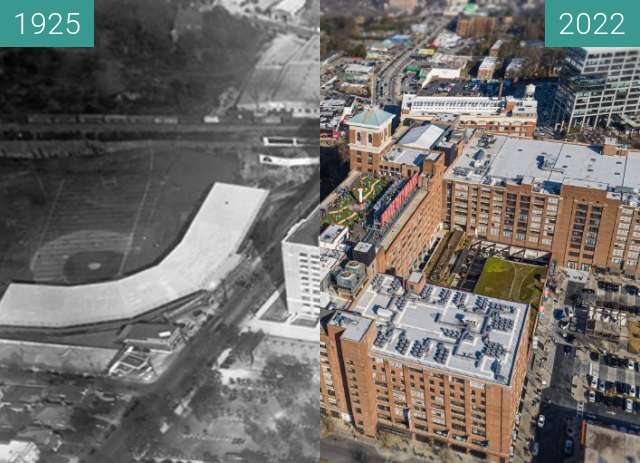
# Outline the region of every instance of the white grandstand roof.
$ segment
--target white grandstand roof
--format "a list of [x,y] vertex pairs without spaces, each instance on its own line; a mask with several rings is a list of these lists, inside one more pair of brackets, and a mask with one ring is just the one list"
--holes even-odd
[[221,276],[217,274],[227,258],[237,252],[259,212],[268,194],[267,190],[221,183],[216,183],[210,191],[180,242],[157,265],[120,279],[106,282],[69,286],[11,283],[0,301],[0,325],[34,327],[61,327],[90,324],[130,318],[140,315],[204,288],[212,281]]

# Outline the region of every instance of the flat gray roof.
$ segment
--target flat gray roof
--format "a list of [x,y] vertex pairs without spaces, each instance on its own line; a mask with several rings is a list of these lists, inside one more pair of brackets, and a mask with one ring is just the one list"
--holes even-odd
[[342,335],[342,339],[347,339],[356,342],[360,342],[362,338],[372,324],[372,320],[353,313],[337,310],[332,316],[328,323],[330,325],[343,327],[345,330]]
[[397,144],[405,147],[420,150],[428,150],[434,147],[446,130],[432,124],[425,125],[412,128],[399,140]]
[[320,209],[316,208],[308,217],[302,220],[292,227],[285,239],[287,242],[307,245],[312,246],[318,246],[321,228]]
[[378,333],[374,346],[374,352],[457,374],[490,382],[509,385],[517,352],[522,340],[522,334],[529,309],[528,305],[481,296],[470,293],[428,284],[420,295],[406,292],[397,278],[387,275],[377,274],[353,306],[352,311],[376,321]]
[[509,181],[538,184],[542,192],[558,194],[561,184],[580,186],[614,192],[622,188],[629,192],[640,193],[640,152],[631,150],[627,156],[605,156],[600,153],[600,147],[549,141],[523,139],[514,137],[494,136],[494,143],[482,144],[481,137],[475,135],[462,155],[458,157],[446,175],[448,179],[463,180],[478,183],[491,184],[497,181]]

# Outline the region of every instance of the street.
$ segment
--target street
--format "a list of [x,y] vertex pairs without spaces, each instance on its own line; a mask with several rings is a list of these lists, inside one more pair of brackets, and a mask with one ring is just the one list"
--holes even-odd
[[[196,378],[216,359],[225,348],[233,346],[236,339],[236,330],[231,328],[236,326],[263,300],[268,296],[269,288],[280,285],[283,278],[281,264],[273,265],[266,271],[260,267],[248,277],[252,284],[229,281],[223,282],[228,298],[220,307],[221,316],[211,319],[184,348],[159,380],[148,386],[141,388],[141,393],[137,400],[145,402],[145,406],[137,407],[133,409],[100,447],[94,451],[88,449],[83,461],[99,463],[121,463],[127,461],[130,454],[130,435],[136,427],[146,425],[145,414],[147,410],[160,409],[167,406],[167,398],[178,399],[195,385]],[[259,250],[258,258],[267,263],[280,262],[280,240],[291,226],[318,202],[318,190],[309,189],[304,196],[296,198],[296,204],[284,209],[287,213],[286,217],[281,217],[271,232],[267,247]],[[247,281],[243,271],[236,271],[239,280]],[[241,265],[251,267],[253,261],[245,260]],[[148,424],[152,427],[158,423]]]

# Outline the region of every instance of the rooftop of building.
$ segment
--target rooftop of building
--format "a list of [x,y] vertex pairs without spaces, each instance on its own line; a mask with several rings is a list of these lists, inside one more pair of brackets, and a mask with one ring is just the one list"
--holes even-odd
[[124,327],[119,336],[120,339],[137,340],[145,341],[151,339],[158,339],[169,338],[177,328],[167,323],[133,323],[135,324],[130,324]]
[[610,429],[606,427],[589,424],[587,423],[584,447],[584,463],[627,463],[640,461],[640,437],[623,432]]
[[399,279],[389,275],[377,274],[352,306],[352,310],[360,316],[375,321],[377,328],[377,336],[372,350],[376,354],[398,359],[472,378],[505,385],[510,384],[516,356],[523,339],[523,332],[529,309],[528,305],[483,296],[428,284],[419,295],[405,292]]
[[350,73],[365,74],[369,74],[373,72],[375,67],[357,63],[349,63],[345,68],[345,72]]
[[428,150],[433,148],[443,136],[445,129],[433,124],[428,124],[420,126],[413,127],[398,141],[397,145],[418,150]]
[[637,47],[581,47],[589,54],[599,54],[610,53],[623,52],[634,51],[636,52],[640,49]]
[[431,151],[441,139],[445,130],[433,124],[429,124],[412,128],[403,136],[393,148],[384,155],[384,159],[388,162],[404,165],[412,165],[420,167],[425,159],[437,159],[439,153]]
[[387,122],[395,117],[394,115],[383,110],[379,109],[369,108],[357,114],[350,119],[349,124],[352,125],[358,125],[377,128],[383,126]]
[[484,57],[480,65],[480,69],[488,67],[495,67],[497,63],[498,59],[495,57],[487,56],[485,57]]
[[423,97],[432,96],[456,96],[479,97],[485,96],[482,91],[481,85],[470,81],[466,81],[458,79],[434,79],[433,81],[427,84],[418,91],[417,96]]
[[335,246],[340,237],[345,231],[345,229],[349,229],[345,225],[331,224],[320,233],[320,235],[318,239],[320,243],[330,246]]
[[286,242],[311,246],[318,246],[318,239],[321,228],[321,218],[320,209],[316,208],[309,216],[301,220],[290,229],[285,239]]
[[626,155],[602,155],[600,147],[552,141],[534,140],[502,136],[482,136],[478,133],[472,139],[465,150],[456,160],[445,176],[449,179],[489,185],[501,185],[507,182],[522,184],[533,184],[534,191],[550,194],[559,194],[562,185],[569,185],[607,191],[611,197],[631,200],[630,195],[640,194],[640,151],[631,151]]
[[355,342],[360,342],[372,324],[374,322],[370,319],[353,313],[338,310],[333,312],[328,321],[328,325],[341,327],[345,329],[341,336],[342,339],[346,339]]

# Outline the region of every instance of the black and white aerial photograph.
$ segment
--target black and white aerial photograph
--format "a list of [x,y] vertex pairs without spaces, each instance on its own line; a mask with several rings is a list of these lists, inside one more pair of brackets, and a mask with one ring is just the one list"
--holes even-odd
[[324,296],[320,294],[319,201],[320,0],[95,0],[94,48],[0,48],[0,463],[183,463],[272,462],[313,463],[319,461],[319,318]]

